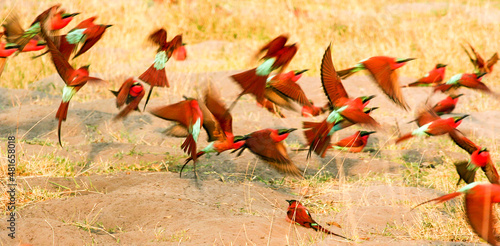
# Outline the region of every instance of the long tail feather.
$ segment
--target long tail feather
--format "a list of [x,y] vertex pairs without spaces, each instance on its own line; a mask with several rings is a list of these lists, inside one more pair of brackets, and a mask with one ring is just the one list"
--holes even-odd
[[440,203],[445,202],[454,198],[463,194],[460,192],[454,192],[440,197],[439,197],[423,202],[413,207],[412,210],[415,209],[415,208],[427,203],[432,202]]
[[397,139],[395,143],[397,144],[403,141],[405,141],[413,137],[412,133],[407,133],[409,134],[404,135],[401,137]]
[[58,123],[58,138],[60,146],[62,147],[61,134],[61,129],[62,121],[65,121],[67,117],[68,108],[69,106],[69,102],[62,102],[56,114],[56,118],[59,120]]
[[354,71],[353,73],[353,68],[348,68],[348,69],[337,71],[337,75],[342,79],[345,79],[349,77],[355,73]]
[[[185,162],[183,166],[181,168],[179,174],[180,172],[180,177],[182,177],[182,172],[186,165],[192,160],[194,159],[192,157],[188,157]],[[196,158],[197,158],[205,154],[205,152],[201,151],[196,154]]]
[[250,93],[254,95],[257,99],[257,101],[263,101],[264,97],[265,88],[268,76],[261,76],[256,73],[256,68],[237,74],[230,76],[243,88],[242,95]]
[[158,70],[155,68],[155,64],[153,64],[141,75],[140,75],[139,79],[147,83],[152,86],[167,87],[169,87],[168,79],[167,78],[165,68]]
[[145,103],[143,111],[145,111],[147,105],[149,100],[152,93],[153,87],[155,86],[151,86],[148,93]]
[[326,233],[332,235],[337,236],[350,241],[354,241],[353,240],[338,234],[332,232],[324,228],[318,224],[319,225],[311,226],[311,228],[312,228],[316,231],[318,231]]

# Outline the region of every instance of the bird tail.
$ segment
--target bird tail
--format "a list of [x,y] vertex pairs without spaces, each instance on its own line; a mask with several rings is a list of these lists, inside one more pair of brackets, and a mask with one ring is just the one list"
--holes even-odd
[[257,101],[263,101],[264,97],[265,88],[268,76],[268,75],[263,76],[256,73],[256,68],[240,73],[231,76],[236,82],[240,85],[243,90],[241,94],[242,95],[250,93],[254,95],[257,99]]
[[197,158],[196,147],[196,142],[192,134],[189,134],[188,136],[181,146],[184,152],[188,153],[191,157],[194,162],[196,162]]
[[458,191],[456,192],[455,192],[442,196],[429,200],[419,204],[412,208],[412,210],[415,209],[415,208],[427,203],[432,202],[440,203],[445,202],[454,198],[461,195],[463,193]]
[[337,75],[342,79],[345,79],[349,77],[355,73],[356,72],[356,68],[354,67],[349,68],[344,70],[337,71]]
[[445,92],[449,90],[450,90],[453,85],[449,84],[442,84],[435,86],[433,92],[442,91],[440,92]]
[[415,87],[427,87],[432,85],[430,84],[424,83],[417,81],[406,85],[401,86],[402,88]]
[[409,134],[406,134],[402,136],[396,140],[396,144],[401,143],[399,142],[405,141],[413,137],[412,133],[407,133]]
[[318,128],[321,124],[321,122],[308,122],[304,121],[303,124],[303,128],[308,130],[304,130],[304,134],[308,143],[308,145],[311,145],[318,130]]
[[[192,160],[194,159],[192,157],[188,157],[190,158],[187,158],[184,164],[181,168],[180,171],[180,176],[182,176],[182,172],[185,166]],[[197,158],[205,154],[205,152],[201,151],[196,154],[196,158]]]
[[312,152],[314,151],[315,153],[323,158],[326,154],[326,151],[330,148],[331,148],[330,142],[332,137],[328,135],[333,125],[328,123],[325,119],[317,128],[313,128],[313,131],[316,130],[314,137],[311,142],[307,158],[309,158],[310,157]]
[[311,229],[312,228],[316,231],[324,232],[325,233],[331,235],[337,236],[347,240],[352,241],[352,239],[350,239],[341,235],[334,233],[324,228],[318,224],[314,225],[311,225]]
[[163,87],[169,87],[169,83],[166,74],[165,68],[159,70],[155,68],[155,64],[152,64],[144,73],[139,76],[139,79],[147,83],[152,87],[156,86]]
[[60,106],[56,114],[56,118],[59,120],[58,123],[58,138],[60,146],[62,147],[61,136],[61,129],[62,121],[65,121],[66,119],[69,106],[69,102],[61,102]]

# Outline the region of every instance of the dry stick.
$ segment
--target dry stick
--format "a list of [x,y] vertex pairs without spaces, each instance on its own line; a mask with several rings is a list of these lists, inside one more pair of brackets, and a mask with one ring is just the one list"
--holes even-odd
[[55,245],[55,232],[53,226],[45,219],[44,221],[51,227],[52,233],[52,243],[53,241],[52,245]]
[[270,244],[272,231],[274,219],[276,217],[274,216],[276,211],[276,207],[273,211],[273,213],[271,222],[269,230],[267,245],[269,246]]

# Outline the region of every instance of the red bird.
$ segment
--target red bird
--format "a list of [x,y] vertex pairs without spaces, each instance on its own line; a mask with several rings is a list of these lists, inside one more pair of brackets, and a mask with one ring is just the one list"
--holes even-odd
[[72,19],[73,21],[73,17],[79,14],[80,13],[66,13],[64,9],[61,9],[52,17],[51,22],[50,30],[59,30],[67,26]]
[[166,120],[179,122],[182,125],[188,129],[189,135],[181,146],[184,152],[188,153],[192,159],[194,163],[194,175],[197,180],[196,166],[197,156],[197,143],[200,132],[204,121],[203,114],[200,108],[198,101],[194,99],[190,99],[186,98],[186,100],[173,104],[157,108],[150,111],[153,115]]
[[477,235],[492,245],[500,245],[496,238],[499,235],[495,228],[495,224],[497,216],[494,212],[493,203],[500,203],[500,185],[475,182],[467,185],[456,192],[452,193],[427,201],[416,206],[417,207],[423,204],[434,201],[438,203],[445,202],[463,194],[465,194],[465,204],[464,202],[466,216],[469,224]]
[[434,87],[434,92],[439,91],[444,92],[448,91],[453,88],[455,89],[461,87],[466,87],[472,89],[478,90],[482,92],[494,95],[498,97],[498,94],[490,90],[484,83],[480,81],[481,77],[487,73],[481,73],[479,74],[457,74],[453,76],[445,83]]
[[264,60],[262,64],[255,68],[238,74],[232,75],[231,78],[242,87],[243,91],[238,96],[228,109],[231,110],[239,98],[245,94],[251,93],[255,96],[258,102],[262,102],[264,98],[264,94],[268,77],[271,72],[279,69],[278,73],[282,73],[286,68],[297,51],[297,44],[285,45],[289,37],[285,35],[280,35],[260,49],[256,56],[257,57],[266,50],[265,55],[260,59]]
[[455,108],[458,101],[458,98],[462,96],[464,94],[459,94],[457,95],[450,95],[448,96],[444,99],[435,104],[432,109],[439,115],[451,113]]
[[287,73],[282,74],[278,74],[272,77],[267,84],[265,93],[265,97],[269,100],[278,105],[286,108],[293,109],[290,99],[300,104],[308,107],[312,107],[309,101],[301,87],[297,83],[303,73],[308,70],[303,70],[301,71],[291,71]]
[[402,136],[396,140],[396,144],[411,138],[415,136],[437,136],[446,134],[451,132],[455,130],[455,129],[467,115],[457,116],[444,119],[440,118],[423,125],[410,133],[406,134]]
[[162,87],[169,87],[168,79],[167,78],[165,69],[166,63],[170,58],[175,50],[182,46],[182,35],[178,35],[173,38],[170,42],[167,42],[167,31],[162,28],[154,32],[148,37],[149,41],[159,46],[156,54],[154,63],[142,74],[139,78],[150,85],[151,87],[147,96],[144,108],[145,109],[151,95],[153,87],[157,86]]
[[457,171],[460,177],[460,178],[457,184],[462,180],[468,183],[474,182],[476,172],[479,167],[484,171],[486,176],[490,182],[496,184],[500,184],[500,178],[495,166],[492,160],[489,152],[486,148],[482,148],[474,143],[463,135],[460,131],[456,130],[449,134],[450,138],[460,147],[466,151],[471,155],[469,162],[462,163],[456,164]]
[[57,71],[60,76],[66,84],[63,90],[62,101],[58,110],[55,117],[59,120],[58,125],[58,135],[59,143],[62,147],[61,138],[61,127],[62,121],[66,120],[70,100],[87,82],[92,81],[102,81],[101,79],[89,76],[89,72],[88,69],[89,65],[78,68],[80,69],[75,69],[70,65],[68,61],[61,53],[56,47],[51,38],[47,35],[46,31],[42,26],[41,33],[47,44],[52,60]]
[[321,66],[321,77],[323,89],[329,100],[331,105],[334,109],[322,123],[317,126],[311,131],[316,133],[311,143],[308,155],[308,159],[313,151],[323,157],[330,144],[331,135],[335,132],[334,127],[338,122],[344,118],[353,123],[358,123],[370,126],[371,127],[379,127],[379,124],[370,116],[364,112],[364,108],[373,96],[367,97],[349,98],[333,65],[331,54],[331,45],[329,45],[324,54]]
[[107,28],[111,27],[113,25],[107,25],[95,24],[94,22],[97,16],[93,16],[79,23],[76,27],[71,30],[64,36],[66,45],[59,48],[64,49],[62,53],[68,52],[65,50],[68,49],[72,51],[75,50],[78,44],[83,43],[80,49],[75,55],[73,59],[83,54],[87,51],[99,41],[102,37]]
[[317,116],[327,111],[327,108],[329,108],[329,104],[323,107],[319,107],[315,106],[312,100],[309,100],[311,106],[304,105],[302,108],[302,109],[301,113],[303,117],[310,117]]
[[469,44],[471,51],[474,55],[475,59],[473,58],[472,57],[465,47],[462,44],[462,47],[466,53],[474,67],[474,73],[491,73],[493,69],[493,67],[499,59],[498,53],[494,53],[490,59],[489,58],[487,62],[486,63],[479,53],[477,53],[475,49]]
[[334,144],[333,143],[333,147],[336,149],[342,150],[346,150],[354,153],[361,152],[367,144],[369,135],[375,133],[375,131],[369,131],[371,132],[363,131],[357,131],[356,133],[350,136],[345,138]]
[[409,84],[402,87],[422,87],[435,86],[441,84],[441,83],[444,79],[445,75],[446,64],[440,64],[440,63],[435,66],[435,68],[428,73],[426,75],[415,82]]
[[140,111],[138,106],[145,94],[144,88],[142,84],[138,82],[132,78],[129,78],[123,83],[118,91],[110,91],[117,97],[116,102],[117,108],[119,108],[126,104],[126,106],[119,114],[114,117],[114,120],[118,120],[124,118],[131,112],[135,110]]
[[307,208],[298,201],[294,200],[286,200],[289,204],[287,211],[287,218],[291,221],[296,223],[307,228],[311,228],[317,231],[324,232],[324,233],[336,236],[352,241],[352,240],[341,235],[332,232],[324,228],[316,222],[315,222]]
[[183,44],[182,42],[181,46],[180,46],[175,49],[174,50],[172,55],[176,61],[182,61],[186,60],[187,56],[187,53],[184,42]]
[[253,132],[244,136],[239,136],[234,142],[236,143],[245,139],[245,143],[239,148],[233,151],[234,152],[240,150],[237,156],[241,155],[243,151],[247,148],[261,159],[265,161],[278,171],[298,177],[302,177],[301,171],[297,168],[290,158],[282,141],[287,138],[292,131],[297,130],[294,128],[289,129],[265,129]]
[[[217,93],[214,88],[211,88],[206,91],[204,103],[200,105],[200,109],[202,110],[204,119],[203,126],[209,137],[210,144],[196,154],[197,158],[207,153],[217,153],[217,155],[228,150],[240,148],[246,141],[242,141],[234,142],[235,138],[233,134],[232,123],[232,117]],[[185,163],[181,169],[180,174],[181,176],[183,168],[194,158],[190,157],[186,159]]]
[[353,67],[343,70],[337,72],[340,78],[344,79],[361,70],[368,70],[377,84],[389,98],[399,106],[408,111],[409,107],[404,100],[400,87],[397,74],[395,70],[405,65],[409,61],[416,59],[414,58],[404,58],[406,59],[381,56],[375,56],[362,61]]
[[[13,54],[17,51],[19,46],[14,44],[8,44],[5,42],[1,42],[0,45],[0,77],[2,73],[6,62],[7,57],[11,56]],[[0,33],[0,39],[3,35],[3,33]]]

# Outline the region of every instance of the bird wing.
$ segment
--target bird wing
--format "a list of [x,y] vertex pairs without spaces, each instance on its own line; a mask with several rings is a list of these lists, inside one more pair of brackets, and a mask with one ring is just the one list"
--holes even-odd
[[480,67],[478,68],[483,68],[485,65],[484,59],[481,56],[470,44],[469,42],[468,44],[472,52],[476,58],[475,62],[475,66]]
[[74,72],[75,70],[69,63],[66,57],[59,51],[54,43],[51,38],[47,35],[46,30],[45,28],[41,28],[41,32],[42,36],[45,40],[48,48],[51,55],[52,60],[56,69],[58,73],[66,84],[69,85],[72,81],[68,81],[71,76]]
[[364,113],[361,109],[357,108],[349,107],[340,113],[344,118],[353,123],[357,123],[366,125],[370,127],[376,128],[380,127],[380,124],[374,120],[371,116],[366,113]]
[[[291,78],[284,80],[280,80],[278,79],[270,83],[269,84],[270,87],[291,99],[297,102],[301,105],[312,106],[301,87],[296,83],[291,80]],[[278,76],[280,75],[275,75]]]
[[420,127],[426,124],[434,121],[440,119],[440,118],[434,110],[434,109],[431,108],[427,106],[423,106],[419,111],[415,120],[416,121],[418,126]]
[[167,38],[167,31],[164,29],[162,28],[157,30],[148,36],[148,40],[154,44],[156,44],[162,47],[166,46],[167,42],[166,40]]
[[[286,108],[293,111],[296,110],[293,105],[291,101],[283,94],[279,91],[274,89],[274,88],[270,86],[265,88],[264,97],[273,103],[280,106],[281,107]],[[263,104],[265,103],[260,103]]]
[[464,136],[463,133],[456,129],[453,131],[449,132],[449,135],[452,140],[461,148],[468,152],[470,154],[471,154],[480,148],[480,147]]
[[214,88],[209,88],[205,93],[205,103],[207,107],[213,115],[219,124],[223,132],[228,132],[232,133],[232,116],[222,101],[220,96]]
[[388,60],[393,58],[379,57],[373,57],[363,62],[363,64],[370,73],[378,85],[389,98],[398,105],[408,111],[409,107],[405,101],[399,84],[397,73],[396,71],[393,71]]
[[471,190],[470,192],[466,194],[465,201],[465,210],[467,218],[471,227],[478,235],[489,243],[493,245],[498,245],[495,236],[494,223],[492,222],[496,221],[492,211],[493,209],[491,198],[491,193],[490,186],[485,186],[489,191],[480,192],[476,189]]
[[297,46],[296,44],[289,46],[285,46],[282,50],[284,51],[279,55],[278,55],[272,67],[273,71],[275,69],[281,68],[278,72],[279,73],[283,73],[294,56],[296,54],[297,50]]
[[22,37],[25,31],[22,27],[20,23],[18,15],[15,13],[11,13],[11,14],[7,19],[3,25],[4,29],[5,36],[8,43],[17,43],[17,40]]
[[108,28],[104,25],[94,25],[96,26],[87,29],[88,33],[86,34],[87,38],[86,38],[84,43],[80,49],[75,55],[73,59],[83,54],[93,46],[99,41],[106,30]]
[[156,108],[150,111],[154,115],[165,120],[176,121],[180,123],[185,127],[189,127],[191,123],[192,113],[193,115],[190,104],[190,100],[185,100],[180,102],[165,106]]
[[325,94],[333,105],[335,105],[337,100],[341,98],[348,98],[348,95],[346,91],[341,82],[341,80],[334,67],[331,54],[331,43],[325,51],[322,61],[321,66],[321,78],[322,84]]
[[123,83],[118,91],[118,94],[116,100],[116,104],[118,108],[124,105],[126,102],[129,95],[130,89],[134,83],[134,79],[132,78],[133,77],[129,78]]
[[203,116],[203,127],[207,133],[208,137],[208,142],[211,142],[217,140],[222,140],[226,137],[225,136],[219,124],[219,123],[211,112],[207,107],[206,102],[204,103],[200,103],[199,106],[202,112]]
[[[115,120],[125,117],[131,112],[137,109],[138,111],[138,106],[140,102],[144,96],[146,91],[142,90],[139,95],[131,100],[128,104],[115,118]],[[127,97],[128,99],[128,95],[127,93]]]
[[482,169],[490,182],[490,183],[495,184],[500,184],[500,178],[495,166],[491,159],[491,157],[486,164],[486,165],[482,167]]
[[261,53],[267,50],[265,57],[266,58],[270,57],[284,47],[288,39],[288,35],[280,35],[265,45],[261,47],[255,55],[256,56],[254,56],[257,60]]
[[489,72],[491,71],[493,67],[497,62],[499,59],[498,53],[494,53],[494,55],[489,59],[488,60],[486,66]]

